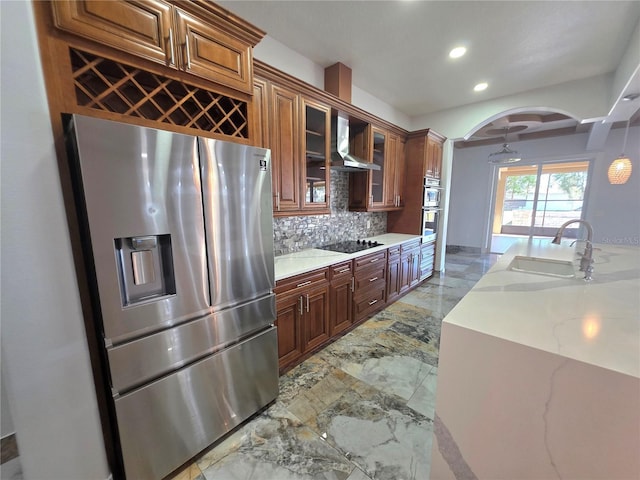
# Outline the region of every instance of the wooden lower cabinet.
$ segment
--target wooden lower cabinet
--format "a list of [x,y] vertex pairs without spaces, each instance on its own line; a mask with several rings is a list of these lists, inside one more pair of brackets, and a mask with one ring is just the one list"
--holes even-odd
[[421,245],[418,239],[323,268],[277,281],[275,290],[276,298],[279,367],[282,372],[294,366],[330,341],[376,313],[421,282]]
[[400,296],[401,284],[400,285],[401,275],[401,268],[400,245],[388,248],[387,277],[387,303],[391,302]]
[[420,240],[417,240],[401,245],[400,268],[400,294],[402,294],[414,287],[420,282]]
[[279,364],[280,368],[291,364],[297,361],[303,355],[302,336],[301,328],[302,324],[301,302],[303,298],[299,295],[291,295],[285,296],[277,296],[276,304],[277,314],[277,318],[275,323],[277,327],[278,350]]
[[304,305],[303,312],[303,323],[302,327],[303,337],[303,352],[309,351],[323,344],[330,338],[329,331],[329,285],[324,285],[311,289],[303,295],[303,301]]
[[330,310],[329,293],[328,268],[318,270],[285,279],[276,283],[276,309],[277,317],[275,323],[278,329],[278,345],[279,367],[283,369],[296,363],[307,353],[317,348],[329,340],[329,316]]
[[354,316],[353,299],[353,294],[355,287],[355,283],[353,273],[353,261],[348,261],[331,267],[330,300],[330,315],[329,332],[331,337],[349,328],[353,323]]

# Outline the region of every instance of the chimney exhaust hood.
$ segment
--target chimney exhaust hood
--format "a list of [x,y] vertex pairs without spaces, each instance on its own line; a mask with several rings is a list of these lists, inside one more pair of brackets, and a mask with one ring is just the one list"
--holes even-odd
[[349,121],[347,116],[339,112],[331,121],[331,170],[351,172],[359,172],[376,170],[380,170],[380,166],[363,160],[354,156],[349,153]]

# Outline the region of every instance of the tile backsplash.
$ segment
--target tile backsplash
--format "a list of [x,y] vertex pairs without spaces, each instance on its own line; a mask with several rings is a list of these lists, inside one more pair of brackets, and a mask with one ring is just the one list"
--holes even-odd
[[273,219],[274,233],[274,244],[276,256],[346,240],[352,240],[386,233],[387,221],[387,212],[348,212],[348,196],[349,180],[348,173],[332,171],[330,176],[331,208],[331,215],[278,217]]

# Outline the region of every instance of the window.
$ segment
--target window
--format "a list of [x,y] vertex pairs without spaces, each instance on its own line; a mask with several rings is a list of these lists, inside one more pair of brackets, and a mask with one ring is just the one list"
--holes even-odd
[[[495,195],[495,206],[492,233],[492,251],[503,253],[510,244],[509,238],[523,236],[532,237],[537,236],[552,237],[560,226],[568,220],[582,218],[582,212],[586,191],[589,161],[584,161],[501,167],[498,172],[498,180]],[[568,237],[576,237],[579,225],[571,225],[565,232]]]

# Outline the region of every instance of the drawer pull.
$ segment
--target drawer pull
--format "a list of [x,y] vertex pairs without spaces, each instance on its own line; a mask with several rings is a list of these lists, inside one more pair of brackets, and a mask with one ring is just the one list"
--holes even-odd
[[376,299],[370,302],[368,302],[369,306],[373,305],[378,302],[378,299]]
[[310,280],[308,281],[306,281],[302,283],[298,284],[296,288],[302,287],[308,285],[312,283],[312,281]]
[[372,263],[376,262],[380,260],[380,258],[376,258],[371,260],[370,259],[370,263]]
[[345,273],[350,271],[350,268],[347,268],[343,269],[337,272],[337,274],[340,274]]
[[378,279],[377,275],[376,277],[374,277],[370,279],[369,278],[369,282],[372,282]]

